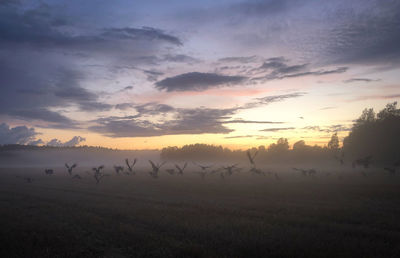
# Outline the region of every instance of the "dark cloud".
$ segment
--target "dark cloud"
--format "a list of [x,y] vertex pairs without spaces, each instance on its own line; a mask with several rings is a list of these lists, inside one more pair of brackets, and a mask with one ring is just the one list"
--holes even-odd
[[251,138],[255,136],[253,135],[239,135],[237,136],[227,136],[223,138],[226,139],[231,139],[246,138]]
[[262,76],[253,77],[252,80],[257,81],[259,80],[264,81],[298,77],[309,76],[320,76],[332,74],[343,73],[347,71],[349,67],[339,67],[332,69],[321,69],[315,70],[311,69],[309,64],[305,63],[306,64],[289,65],[288,62],[289,60],[282,57],[275,57],[267,59],[259,68],[253,70],[260,71],[268,73]]
[[243,106],[240,108],[245,109],[247,109],[259,107],[265,105],[267,105],[271,103],[284,101],[284,100],[293,98],[297,98],[305,95],[307,93],[303,92],[297,92],[295,93],[284,94],[280,95],[268,96],[261,98],[257,98],[252,102],[247,103]]
[[134,104],[130,103],[119,103],[121,104],[116,104],[114,107],[116,108],[114,109],[125,110],[134,108]]
[[156,88],[160,90],[173,91],[202,91],[211,88],[215,87],[219,87],[223,85],[233,85],[238,84],[243,82],[248,78],[241,76],[233,76],[223,75],[212,73],[191,72],[178,75],[173,77],[169,77],[160,81],[155,84]]
[[380,81],[378,80],[363,78],[353,78],[343,81],[345,83],[362,82],[366,83]]
[[4,123],[0,124],[0,144],[4,145],[5,144],[25,144],[33,140],[38,134],[35,130],[34,128],[29,128],[25,126],[19,126],[11,128],[10,128],[9,124]]
[[376,0],[366,2],[362,1],[363,7],[356,9],[349,8],[345,11],[330,14],[337,19],[331,25],[326,32],[328,34],[327,41],[323,47],[325,52],[333,62],[339,63],[378,64],[398,63],[400,60],[400,50],[398,46],[400,45],[400,2],[395,0],[383,1]]
[[86,141],[86,139],[82,137],[78,136],[74,136],[71,140],[64,142],[61,141],[57,139],[53,139],[46,144],[47,146],[62,147],[73,147],[78,145],[82,142]]
[[311,131],[315,131],[327,133],[331,133],[347,131],[351,131],[351,126],[339,124],[335,124],[337,125],[322,126],[324,127],[318,126],[308,126],[301,128],[304,130]]
[[148,120],[133,119],[119,118],[107,119],[100,121],[98,121],[99,125],[88,128],[93,131],[98,132],[110,137],[145,137],[167,135],[196,134],[212,133],[213,134],[224,134],[232,131],[221,124],[221,120],[228,118],[235,111],[230,109],[223,110],[198,108],[200,109],[176,109],[173,118],[169,120],[160,122],[151,122]]
[[104,29],[102,36],[109,38],[116,38],[126,40],[160,40],[165,41],[172,44],[180,46],[183,44],[180,39],[174,36],[170,35],[166,33],[162,30],[150,27],[135,28],[131,28],[127,27],[128,28],[114,28]]
[[[134,105],[137,115],[118,117],[115,116],[100,118],[90,122],[97,124],[88,128],[89,130],[100,133],[109,137],[146,137],[168,135],[195,134],[203,134],[207,133],[214,134],[225,134],[235,131],[225,126],[227,124],[235,124],[239,123],[248,124],[281,124],[285,122],[267,121],[257,121],[237,119],[232,119],[232,116],[241,110],[257,107],[275,102],[283,101],[287,99],[303,96],[306,93],[293,93],[283,95],[269,96],[262,98],[255,99],[254,101],[238,107],[221,109],[209,108],[175,108],[169,105],[156,103],[147,103],[140,105]],[[156,116],[162,117],[156,121],[158,122],[153,121]],[[152,120],[147,117],[152,115]]]
[[269,128],[260,130],[260,131],[267,132],[275,132],[289,130],[293,130],[297,128],[291,127],[287,127],[285,128]]
[[218,62],[227,63],[233,62],[242,63],[248,63],[257,62],[259,58],[258,57],[254,55],[254,56],[236,57],[227,57],[218,59]]
[[163,56],[162,61],[172,62],[179,63],[187,63],[191,64],[200,62],[200,60],[196,58],[186,55],[182,54],[178,54],[174,55],[169,54]]
[[244,120],[226,120],[228,121],[224,121],[221,123],[228,124],[233,124],[237,123],[246,124],[282,124],[286,122],[265,121],[260,121]]
[[350,100],[348,101],[351,102],[358,101],[362,101],[370,99],[395,99],[400,98],[400,94],[393,93],[395,94],[388,94],[384,95],[380,94],[372,95],[366,95],[357,97]]
[[158,115],[168,113],[176,110],[175,109],[175,108],[169,105],[156,103],[145,103],[147,104],[137,105],[135,107],[136,110],[140,116],[147,115]]
[[236,15],[245,16],[246,18],[259,17],[263,17],[271,15],[278,15],[292,8],[296,7],[298,8],[306,1],[302,0],[256,0],[254,1],[242,1],[238,3],[232,4],[229,8],[232,12],[238,14]]
[[[50,123],[45,127],[66,128],[76,127],[77,123],[67,116],[72,107],[77,107],[80,111],[93,112],[110,110],[113,106],[102,101],[99,95],[86,88],[86,82],[90,82],[100,79],[92,71],[90,67],[80,65],[88,60],[98,61],[105,67],[114,67],[115,61],[120,66],[142,63],[141,56],[155,56],[162,45],[179,46],[183,44],[179,38],[159,29],[148,27],[137,28],[125,27],[120,28],[114,27],[104,29],[100,25],[96,27],[87,26],[78,22],[72,17],[60,13],[57,4],[49,5],[41,3],[27,4],[21,1],[1,1],[0,11],[0,114],[21,118],[25,120],[40,120]],[[148,75],[150,80],[156,81],[161,73],[157,73],[151,69],[141,69]],[[62,114],[55,111],[61,108],[68,111]],[[133,89],[129,85],[125,90]],[[106,60],[106,64],[100,62]]]
[[325,107],[318,109],[321,110],[326,110],[335,109],[338,107],[334,107],[328,106],[329,107]]
[[77,123],[69,118],[60,114],[56,112],[50,111],[46,109],[42,108],[34,108],[34,107],[30,109],[21,109],[11,110],[6,114],[18,117],[22,119],[33,120],[40,120],[52,123],[55,123],[52,125],[58,128],[75,128],[77,127]]
[[27,143],[28,145],[32,145],[36,146],[45,144],[45,142],[41,139],[36,139],[38,140],[33,140]]

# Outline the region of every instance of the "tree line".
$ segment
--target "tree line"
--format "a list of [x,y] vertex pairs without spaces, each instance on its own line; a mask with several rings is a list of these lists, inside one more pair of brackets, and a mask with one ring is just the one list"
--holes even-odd
[[[373,162],[377,164],[387,164],[400,159],[400,109],[397,108],[397,102],[386,104],[386,107],[377,113],[371,108],[364,109],[360,117],[356,119],[348,135],[344,139],[341,146],[337,133],[334,133],[326,146],[308,145],[302,140],[295,142],[291,149],[287,138],[281,138],[268,146],[261,146],[248,150],[254,153],[257,152],[257,160],[261,163],[273,163],[290,162],[297,163],[306,162],[319,163],[346,161],[351,163],[355,159],[362,157],[373,156]],[[204,144],[192,144],[179,147],[166,147],[161,150],[161,159],[166,160],[190,160],[229,161],[246,162],[246,150],[232,150],[219,146]]]

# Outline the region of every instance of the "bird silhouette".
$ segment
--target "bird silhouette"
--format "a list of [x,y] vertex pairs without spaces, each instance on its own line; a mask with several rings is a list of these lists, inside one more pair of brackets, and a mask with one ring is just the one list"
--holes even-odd
[[125,162],[130,173],[134,174],[134,173],[133,169],[137,161],[136,157],[131,165],[128,159],[128,157],[127,159],[126,157]]
[[229,166],[225,166],[221,167],[225,170],[226,170],[226,174],[230,176],[232,175],[236,168],[236,166],[239,164],[235,164],[233,165]]
[[66,162],[65,165],[70,176],[71,174],[72,176],[72,171],[76,166],[77,168],[77,164],[76,163],[71,166],[69,166]]
[[24,180],[28,183],[32,183],[34,180],[33,179],[29,177],[25,177]]
[[174,175],[175,173],[175,169],[166,169],[166,172],[171,175]]
[[183,173],[185,169],[187,166],[187,162],[185,162],[185,165],[184,163],[183,167],[178,166],[180,165],[175,164],[175,168],[176,167],[178,171],[178,175],[183,175]]
[[308,174],[308,170],[296,168],[292,168],[293,170],[301,172],[303,176],[307,176]]
[[121,174],[119,173],[124,171],[124,167],[122,166],[118,166],[114,165],[114,169],[116,173],[117,174]]
[[80,175],[76,174],[71,178],[74,179],[82,179],[82,177]]
[[394,175],[396,172],[396,167],[384,167],[384,170],[388,171],[390,174],[390,175]]
[[149,160],[149,164],[150,163],[152,167],[152,171],[148,173],[154,178],[158,178],[158,174],[160,169],[166,162],[164,162],[160,164],[159,163],[155,164],[153,161]]
[[252,167],[249,171],[249,172],[260,175],[266,176],[265,172],[261,170],[256,168],[257,167]]
[[208,169],[213,167],[215,165],[202,165],[195,162],[192,162],[196,165],[199,166],[202,170],[203,171],[207,170]]
[[356,168],[358,166],[363,166],[365,168],[369,168],[370,165],[372,161],[372,156],[365,156],[367,157],[357,159],[353,161],[352,166],[354,168]]
[[341,152],[341,155],[339,156],[336,155],[334,156],[337,161],[340,162],[340,165],[344,165],[344,152]]
[[93,176],[95,178],[96,182],[96,184],[100,184],[99,183],[103,177],[108,176],[108,175],[102,173],[101,170],[104,169],[104,165],[102,165],[98,167],[93,167],[92,170],[94,171]]
[[254,160],[257,154],[258,154],[258,150],[256,151],[255,152],[253,155],[249,152],[251,151],[249,149],[246,153],[250,163],[252,166],[255,166],[255,162]]
[[50,175],[54,174],[54,173],[53,169],[45,169],[45,173],[46,175]]

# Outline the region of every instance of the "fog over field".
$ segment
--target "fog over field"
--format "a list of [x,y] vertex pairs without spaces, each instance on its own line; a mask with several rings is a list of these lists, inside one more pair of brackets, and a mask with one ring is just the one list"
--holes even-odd
[[109,0],[93,1],[71,0],[0,0],[0,258],[24,258],[221,257],[225,258],[248,257],[400,257],[400,45],[400,0],[198,0]]

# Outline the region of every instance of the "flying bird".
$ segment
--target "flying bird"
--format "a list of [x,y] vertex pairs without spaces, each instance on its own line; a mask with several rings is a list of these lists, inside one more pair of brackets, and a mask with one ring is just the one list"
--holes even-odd
[[193,163],[198,166],[203,170],[201,171],[204,171],[214,166],[212,165],[206,165],[208,166],[198,164],[194,162]]
[[164,162],[160,164],[158,163],[156,164],[150,160],[149,159],[149,163],[150,163],[152,167],[152,171],[148,173],[154,178],[158,178],[158,174],[160,169],[166,162]]
[[254,160],[256,156],[258,153],[258,151],[256,151],[253,155],[249,152],[251,151],[249,149],[246,153],[250,163],[251,163],[252,166],[255,166],[255,164]]
[[71,166],[69,166],[66,162],[65,165],[70,176],[71,174],[72,176],[72,171],[76,166],[77,168],[77,164],[76,163]]
[[128,157],[127,159],[126,157],[125,162],[130,173],[134,173],[133,170],[134,167],[137,161],[136,157],[131,165],[128,159]]
[[183,173],[185,169],[187,166],[187,162],[185,162],[185,165],[184,163],[183,167],[178,166],[180,165],[175,164],[176,169],[177,167],[178,173],[179,175],[183,175]]

